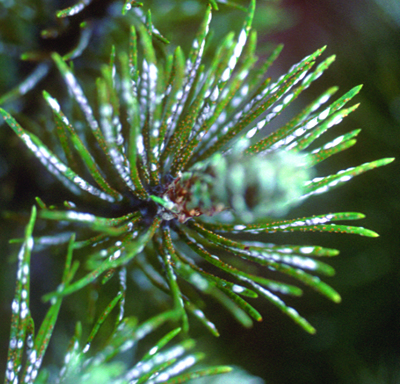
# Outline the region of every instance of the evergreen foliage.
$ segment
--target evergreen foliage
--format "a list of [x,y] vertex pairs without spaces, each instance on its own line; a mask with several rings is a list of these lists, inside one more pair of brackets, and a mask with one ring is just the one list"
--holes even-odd
[[[339,250],[313,245],[272,244],[262,234],[302,231],[343,233],[375,237],[374,231],[345,223],[364,218],[362,213],[344,212],[298,218],[284,218],[290,208],[315,195],[328,192],[364,172],[391,163],[392,158],[380,159],[324,176],[316,176],[315,165],[354,145],[360,130],[355,130],[324,143],[318,138],[358,107],[347,105],[361,89],[359,85],[331,102],[337,87],[332,87],[284,125],[266,137],[262,131],[327,69],[335,58],[329,57],[317,63],[325,48],[318,50],[291,67],[286,74],[273,81],[264,75],[283,48],[278,46],[264,63],[259,63],[256,54],[256,32],[251,29],[256,3],[252,0],[246,10],[243,27],[236,38],[231,32],[206,59],[205,55],[212,42],[210,24],[218,2],[210,1],[190,51],[186,53],[179,47],[165,56],[159,54],[156,45],[167,41],[152,24],[151,14],[141,14],[137,1],[125,1],[122,14],[138,11],[139,26],[131,28],[126,49],[112,47],[109,62],[103,64],[95,86],[96,97],[87,94],[71,61],[87,46],[85,35],[75,48],[62,56],[54,52],[50,61],[40,65],[28,80],[29,87],[21,86],[1,97],[2,102],[19,96],[37,83],[52,65],[56,66],[68,90],[72,102],[61,103],[46,90],[43,95],[54,120],[54,136],[48,144],[39,135],[25,128],[6,110],[0,109],[3,118],[47,170],[63,183],[75,198],[56,207],[38,197],[27,228],[19,255],[16,292],[12,307],[12,320],[6,382],[51,382],[180,383],[197,377],[227,372],[230,368],[223,366],[185,371],[202,358],[202,354],[189,352],[195,343],[187,337],[167,349],[165,345],[179,333],[187,335],[192,316],[214,335],[219,334],[203,302],[203,294],[213,297],[246,327],[263,318],[251,302],[256,297],[263,297],[311,334],[315,328],[282,298],[286,295],[301,296],[302,290],[296,283],[310,287],[334,302],[340,302],[340,294],[320,279],[319,275],[333,276],[334,268],[320,259],[338,255]],[[95,283],[109,284],[110,279],[118,279],[119,291],[98,318],[84,344],[79,321],[62,367],[57,374],[41,366],[62,302],[66,297]],[[30,314],[30,257],[35,248],[67,245],[65,269],[58,288],[44,297],[51,305],[38,331]],[[127,295],[127,273],[137,269],[157,289],[170,296],[170,309],[140,324],[124,312]],[[114,358],[132,348],[146,335],[171,319],[179,322],[179,327],[169,332],[133,366],[125,366]],[[93,351],[91,344],[101,326],[115,307],[119,309],[115,326],[103,349]],[[91,1],[81,1],[57,13],[58,18],[72,17],[90,5]],[[42,236],[33,236],[35,221],[45,220],[52,231]],[[273,271],[277,278],[264,278],[263,270]]]

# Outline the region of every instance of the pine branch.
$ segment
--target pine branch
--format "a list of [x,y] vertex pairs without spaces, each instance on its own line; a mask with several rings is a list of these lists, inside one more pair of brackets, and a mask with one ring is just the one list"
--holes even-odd
[[[215,336],[219,333],[203,311],[188,284],[203,294],[216,298],[242,325],[249,326],[252,320],[260,321],[263,317],[251,303],[252,298],[261,297],[270,302],[308,332],[315,333],[314,327],[282,299],[285,295],[301,296],[302,288],[278,280],[282,274],[299,283],[310,287],[335,302],[341,302],[340,294],[320,279],[319,275],[333,276],[335,270],[320,258],[338,255],[338,250],[312,245],[270,244],[256,236],[257,241],[242,241],[239,235],[283,232],[312,231],[378,236],[373,230],[335,222],[363,219],[362,213],[344,212],[298,218],[283,218],[291,208],[316,194],[325,193],[349,181],[355,176],[392,162],[392,158],[376,160],[329,175],[315,177],[314,165],[353,146],[359,130],[351,131],[313,150],[314,141],[356,109],[358,104],[344,108],[362,88],[357,86],[325,107],[336,88],[329,89],[290,121],[267,137],[259,139],[258,133],[295,101],[297,97],[326,71],[335,58],[330,57],[317,64],[325,46],[301,60],[277,80],[266,79],[264,74],[282,49],[277,48],[261,67],[255,54],[256,36],[251,27],[256,5],[251,0],[238,38],[228,34],[210,61],[205,60],[216,2],[210,2],[187,57],[180,48],[164,57],[157,55],[154,39],[166,41],[152,24],[150,12],[145,18],[136,1],[125,1],[123,13],[134,9],[144,24],[137,29],[132,26],[125,52],[112,48],[109,63],[104,64],[96,84],[97,102],[86,96],[71,61],[82,47],[63,56],[53,52],[51,56],[81,117],[63,112],[64,107],[46,91],[42,94],[52,113],[60,146],[46,146],[39,136],[26,129],[3,108],[0,112],[6,122],[48,171],[60,180],[76,199],[56,208],[37,198],[39,209],[33,208],[20,253],[16,292],[12,307],[13,314],[6,382],[12,382],[18,376],[30,383],[35,381],[64,298],[96,282],[103,286],[111,279],[118,278],[120,288],[98,319],[83,345],[79,322],[58,378],[59,382],[81,381],[85,374],[95,378],[102,375],[105,382],[175,383],[206,375],[228,372],[228,367],[208,368],[194,372],[182,372],[201,359],[201,354],[187,353],[194,345],[190,338],[167,350],[159,351],[180,332],[188,333],[192,314]],[[42,245],[68,243],[67,260],[59,288],[43,297],[52,304],[36,336],[29,308],[29,265],[33,244]],[[169,295],[171,309],[139,325],[133,317],[125,317],[126,272],[134,269],[141,272],[156,289]],[[180,327],[168,333],[131,368],[111,360],[170,319],[180,321]],[[88,354],[98,331],[115,307],[120,307],[115,329],[101,351]],[[73,234],[60,233],[44,237],[32,237],[36,215],[43,221],[67,224]],[[92,1],[85,0],[57,13],[58,18],[70,17],[83,11]],[[257,264],[257,272],[246,270],[241,260]],[[85,252],[84,262],[79,264],[74,254],[76,250]],[[276,273],[276,279],[263,278],[262,271]],[[23,348],[28,352],[26,365],[21,369]],[[37,382],[46,382],[46,369],[42,369]],[[105,216],[97,215],[92,207],[100,207]],[[12,98],[21,91],[12,91]]]

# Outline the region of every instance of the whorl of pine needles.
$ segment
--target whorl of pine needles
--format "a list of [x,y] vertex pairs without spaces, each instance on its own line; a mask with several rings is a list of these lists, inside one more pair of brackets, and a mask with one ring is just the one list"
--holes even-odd
[[[286,305],[278,295],[301,294],[300,288],[242,270],[237,258],[257,263],[262,268],[283,273],[307,285],[336,302],[340,301],[340,295],[313,273],[334,274],[333,268],[319,260],[320,256],[335,256],[338,251],[317,246],[276,245],[269,242],[232,240],[237,233],[270,234],[277,232],[312,231],[351,233],[367,236],[377,236],[375,232],[359,227],[333,224],[337,221],[360,219],[363,214],[347,212],[276,221],[270,216],[282,215],[292,206],[315,194],[325,193],[364,172],[393,161],[384,159],[349,168],[332,175],[313,178],[312,166],[355,144],[358,129],[316,148],[312,148],[312,143],[326,131],[339,123],[359,105],[343,108],[359,91],[361,87],[354,88],[329,105],[325,105],[337,89],[332,87],[283,126],[265,138],[256,135],[279,115],[330,66],[335,57],[330,57],[315,65],[324,48],[318,50],[291,67],[288,72],[275,81],[265,77],[265,73],[280,51],[279,46],[264,64],[259,64],[255,55],[256,35],[251,29],[256,1],[251,1],[243,26],[236,41],[233,34],[226,35],[209,63],[204,60],[212,15],[209,5],[186,59],[180,47],[167,57],[157,58],[152,39],[153,28],[148,19],[147,28],[140,27],[140,51],[135,28],[131,29],[128,53],[112,51],[109,64],[102,67],[102,75],[97,81],[97,112],[92,107],[70,65],[56,53],[52,57],[84,119],[73,112],[67,117],[56,99],[44,91],[44,97],[53,113],[58,139],[57,154],[32,133],[25,129],[6,111],[1,110],[4,119],[46,168],[77,196],[77,201],[66,202],[64,210],[49,207],[38,198],[40,218],[68,222],[89,228],[98,233],[88,238],[78,238],[75,248],[87,248],[86,265],[90,272],[68,286],[47,295],[47,299],[66,296],[102,277],[107,282],[113,270],[139,268],[157,288],[171,295],[173,305],[181,318],[184,330],[188,329],[187,311],[191,313],[213,333],[217,333],[214,326],[191,297],[181,290],[181,280],[214,297],[230,310],[237,320],[248,327],[252,319],[261,320],[261,315],[249,302],[248,298],[262,296],[311,333],[316,330],[296,311]],[[102,217],[86,211],[79,198],[101,207]],[[221,272],[220,277],[206,269],[208,263]],[[66,237],[61,235],[52,241],[66,242]],[[220,257],[224,252],[232,256],[225,260]]]

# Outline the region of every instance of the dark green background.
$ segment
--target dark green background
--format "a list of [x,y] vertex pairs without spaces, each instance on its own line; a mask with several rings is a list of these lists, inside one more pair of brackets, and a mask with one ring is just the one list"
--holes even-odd
[[[282,237],[271,236],[268,241],[305,244],[315,244],[341,249],[341,255],[330,261],[337,271],[337,276],[326,280],[342,294],[343,303],[336,305],[307,290],[303,298],[287,300],[318,329],[314,337],[306,334],[275,308],[260,300],[257,304],[265,320],[248,330],[238,325],[217,305],[209,302],[208,313],[221,331],[221,338],[214,339],[195,327],[193,331],[202,349],[210,355],[209,363],[237,364],[271,384],[297,383],[392,384],[400,382],[399,260],[400,194],[399,164],[397,160],[390,165],[361,176],[329,194],[315,197],[291,213],[290,217],[345,211],[360,211],[368,216],[358,223],[377,232],[382,236],[374,239],[347,235],[305,234]],[[356,146],[322,164],[317,172],[323,175],[383,157],[399,157],[400,135],[400,6],[396,0],[371,0],[349,1],[341,0],[267,1],[259,0],[254,27],[259,31],[259,53],[264,57],[272,44],[285,43],[284,51],[269,73],[274,77],[283,73],[294,63],[324,45],[328,45],[325,55],[337,54],[337,60],[325,74],[302,95],[280,120],[285,121],[328,87],[338,85],[340,95],[357,84],[365,84],[361,94],[355,99],[362,105],[330,133],[331,138],[357,128],[363,128]],[[72,2],[21,1],[19,8],[0,1],[0,95],[14,86],[30,72],[35,64],[19,62],[19,54],[31,49],[44,50],[47,46],[37,37],[41,29],[56,25],[52,12]],[[48,202],[65,200],[63,191],[29,154],[4,124],[0,128],[0,202],[2,211],[28,212],[35,196],[40,195]],[[14,287],[15,264],[9,261],[18,248],[7,244],[8,238],[22,236],[24,218],[2,216],[0,227],[1,254],[0,309],[0,370],[4,371],[9,329],[10,306]],[[203,3],[199,1],[143,1],[152,6],[155,24],[172,43],[187,47],[197,27]],[[112,37],[119,39],[118,45],[122,45],[127,23],[114,14],[98,12],[93,43],[75,63],[88,83],[95,77],[100,63],[95,58],[106,60]],[[33,295],[39,297],[58,280],[51,272],[57,263],[50,254],[36,255],[33,267]],[[231,29],[239,30],[244,14],[222,6],[213,26],[216,30],[215,41]],[[36,90],[17,101],[6,105],[7,110],[37,118],[43,104],[38,103]],[[60,92],[57,74],[52,72],[37,88]],[[68,338],[72,328],[65,321],[74,310],[73,306],[63,313],[61,332]],[[38,299],[32,303],[34,316],[41,317],[43,308]],[[135,313],[143,320],[152,311],[144,308],[143,313]],[[30,5],[35,12],[24,14],[22,5]]]

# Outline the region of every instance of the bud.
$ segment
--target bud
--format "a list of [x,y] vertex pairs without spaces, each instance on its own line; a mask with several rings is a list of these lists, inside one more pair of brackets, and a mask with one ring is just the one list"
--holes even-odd
[[177,218],[180,222],[184,222],[193,217],[204,215],[212,216],[224,210],[230,210],[239,221],[249,223],[264,217],[285,215],[291,207],[299,204],[305,184],[311,177],[310,162],[306,154],[286,150],[271,152],[264,155],[256,155],[250,156],[244,153],[250,142],[246,139],[240,139],[230,151],[224,154],[218,152],[206,161],[197,163],[188,171],[181,174],[170,183],[162,197],[163,201],[163,219]]

